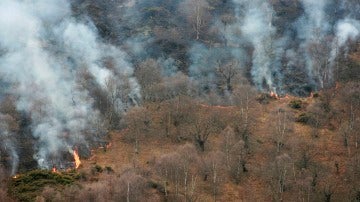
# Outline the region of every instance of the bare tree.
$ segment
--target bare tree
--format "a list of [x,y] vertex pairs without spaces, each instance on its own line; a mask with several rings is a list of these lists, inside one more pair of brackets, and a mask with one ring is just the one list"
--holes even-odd
[[129,170],[122,173],[122,174],[119,179],[118,183],[119,189],[117,196],[116,197],[116,194],[114,198],[121,199],[121,201],[142,201],[146,200],[148,194],[147,191],[147,183],[145,178],[138,174],[133,170]]
[[308,50],[310,54],[312,64],[312,72],[311,72],[315,78],[317,83],[319,84],[321,89],[329,87],[332,81],[332,69],[331,64],[329,60],[331,51],[331,39],[325,37],[321,35],[321,31],[319,30],[314,30],[314,35],[315,37],[312,42],[308,44]]
[[217,132],[221,129],[218,122],[218,118],[216,113],[209,111],[211,112],[201,110],[197,112],[196,111],[196,116],[192,124],[191,123],[190,132],[191,136],[192,136],[202,152],[206,151],[205,150],[205,144],[210,136],[211,135]]
[[271,163],[270,168],[271,172],[270,181],[270,185],[273,195],[275,201],[283,201],[283,194],[286,190],[287,187],[289,183],[290,177],[289,177],[291,170],[292,164],[293,166],[292,160],[289,155],[285,154],[283,154],[276,157],[273,163]]
[[245,147],[244,141],[242,140],[237,140],[234,130],[230,127],[228,127],[222,132],[223,138],[223,150],[226,158],[226,165],[231,177],[235,182],[235,183],[239,183],[242,174],[248,172],[248,170],[246,166],[247,160],[246,161],[247,150]]
[[221,152],[211,152],[207,155],[206,155],[203,161],[202,172],[204,175],[204,181],[209,181],[211,190],[212,198],[213,196],[213,201],[217,201],[217,198],[221,192],[221,184],[225,179],[225,173],[220,171],[226,169],[226,166],[224,160],[224,154]]
[[[344,144],[347,147],[354,144],[355,149],[359,148],[360,138],[359,121],[360,123],[360,95],[359,97],[360,92],[359,83],[355,82],[350,82],[344,87],[339,90],[341,104],[343,105],[347,115],[345,118],[340,120],[341,126],[339,132],[343,136]],[[349,152],[350,154],[350,149]]]
[[117,127],[118,127],[119,121],[122,116],[130,107],[133,103],[131,103],[132,99],[130,96],[131,92],[131,88],[129,79],[124,76],[121,76],[120,79],[113,76],[111,76],[106,80],[105,85],[105,90],[107,93],[108,106],[105,115],[105,117],[109,125],[109,129],[113,129]]
[[140,151],[140,142],[147,134],[149,138],[149,136],[151,129],[151,124],[152,124],[151,120],[150,115],[147,109],[143,107],[134,107],[128,112],[126,117],[126,121],[128,128],[128,130],[125,137],[129,141],[134,144],[134,166],[136,166],[137,158],[138,155]]
[[232,159],[231,158],[231,152],[236,141],[234,129],[229,126],[222,132],[221,136],[222,135],[223,140],[222,144],[223,150],[225,154],[226,158],[226,165],[228,168],[229,170],[230,166],[230,163]]
[[165,101],[160,109],[161,116],[160,125],[159,131],[164,131],[166,137],[169,137],[178,142],[179,142],[187,138],[189,134],[188,127],[189,124],[192,123],[195,118],[195,113],[197,106],[198,108],[198,103],[191,98],[183,95],[180,95],[172,99]]
[[255,124],[253,118],[250,113],[251,103],[252,105],[251,101],[252,99],[255,94],[253,90],[250,86],[246,85],[244,85],[239,88],[236,89],[233,93],[233,98],[232,98],[235,105],[237,105],[240,109],[240,111],[236,114],[235,121],[234,129],[237,136],[238,137],[243,140],[245,148],[249,150],[250,148],[250,135],[251,133],[250,128],[251,124]]
[[139,64],[135,71],[135,75],[141,87],[141,92],[143,99],[147,100],[152,98],[151,97],[153,96],[152,93],[153,86],[156,85],[162,81],[160,67],[156,60],[152,59],[147,59]]
[[225,64],[220,64],[222,63],[218,62],[217,72],[220,78],[220,85],[226,87],[221,87],[225,90],[229,92],[232,92],[233,88],[233,80],[238,73],[239,75],[239,63],[237,60],[233,60]]
[[[174,200],[193,201],[196,197],[197,178],[198,158],[196,149],[191,144],[186,144],[179,147],[176,151],[169,154],[162,155],[157,161],[155,167],[158,172],[158,174],[162,177],[165,195],[168,200]],[[173,194],[170,194],[168,190],[168,182],[172,183],[174,189]]]
[[207,27],[211,17],[209,12],[210,8],[210,7],[206,0],[185,0],[184,2],[180,4],[180,10],[185,16],[187,20],[191,25],[193,30],[195,33],[195,39],[198,40],[200,39],[200,35],[203,33],[205,28]]
[[285,143],[286,138],[287,134],[289,128],[288,123],[287,113],[281,109],[280,109],[278,110],[277,110],[275,127],[274,136],[274,140],[276,144],[276,150],[279,154],[281,150]]

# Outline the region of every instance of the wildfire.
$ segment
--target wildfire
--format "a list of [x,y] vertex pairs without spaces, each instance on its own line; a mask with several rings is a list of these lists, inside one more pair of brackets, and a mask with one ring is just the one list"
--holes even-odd
[[15,179],[18,178],[18,175],[15,175],[11,178]]
[[74,161],[75,165],[75,168],[78,169],[81,163],[80,158],[76,149],[75,151],[74,149],[73,154],[74,158],[75,162]]
[[314,96],[313,92],[311,92],[309,98],[313,98]]
[[280,99],[290,99],[290,97],[287,93],[285,96]]
[[111,141],[110,144],[109,142],[106,146],[106,149],[110,149],[112,145]]
[[337,82],[335,84],[335,90],[338,90],[340,88],[340,84],[341,83]]
[[56,167],[54,166],[53,165],[52,172],[56,173],[57,171]]
[[278,94],[274,93],[276,92],[270,91],[270,97],[277,99],[279,99],[279,98]]

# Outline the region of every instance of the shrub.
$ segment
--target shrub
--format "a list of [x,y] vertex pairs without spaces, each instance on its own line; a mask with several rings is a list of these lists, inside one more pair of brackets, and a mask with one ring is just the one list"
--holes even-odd
[[270,95],[265,93],[262,93],[256,97],[256,100],[261,104],[269,104],[270,100],[273,99]]
[[105,166],[105,171],[108,173],[114,173],[114,169],[113,171],[112,167],[108,166]]
[[291,102],[290,100],[289,106],[294,109],[301,109],[302,108],[302,104],[303,104],[301,100],[292,100]]
[[92,174],[101,173],[103,172],[103,168],[101,166],[97,165],[96,164],[93,168],[92,166],[91,172]]
[[20,201],[35,201],[36,196],[40,195],[43,190],[46,186],[64,186],[73,184],[79,177],[75,172],[70,172],[56,173],[51,171],[45,170],[34,170],[29,172],[19,175],[15,178],[10,181],[8,190],[11,195],[16,198]]
[[300,114],[296,119],[296,122],[303,123],[303,124],[307,124],[311,123],[314,119],[312,115],[308,113],[304,113]]

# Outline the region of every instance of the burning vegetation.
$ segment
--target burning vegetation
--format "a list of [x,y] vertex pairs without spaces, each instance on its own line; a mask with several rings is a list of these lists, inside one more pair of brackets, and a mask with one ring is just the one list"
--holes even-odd
[[78,154],[77,150],[74,150],[73,152],[75,169],[78,169],[80,167],[81,163],[80,158]]
[[7,201],[6,194],[19,201],[274,201],[358,201],[360,194],[360,177],[358,173],[360,154],[360,62],[360,3],[356,0],[166,0],[131,0],[111,1],[89,0],[58,0],[50,3],[44,0],[0,0],[0,182],[0,201]]

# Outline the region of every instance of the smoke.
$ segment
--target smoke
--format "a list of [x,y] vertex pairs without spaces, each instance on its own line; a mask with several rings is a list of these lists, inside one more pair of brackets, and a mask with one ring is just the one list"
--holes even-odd
[[[290,92],[303,95],[299,88],[306,86],[315,90],[323,88],[329,85],[333,82],[333,71],[334,61],[340,52],[339,49],[346,49],[346,43],[349,39],[355,41],[359,34],[359,21],[355,19],[353,14],[356,7],[351,8],[347,3],[338,3],[334,1],[321,0],[317,1],[305,0],[286,2],[251,1],[245,0],[233,0],[236,21],[223,30],[223,34],[228,46],[233,48],[242,49],[239,53],[244,55],[235,55],[240,61],[244,58],[252,58],[251,68],[251,79],[258,89],[264,91],[274,91],[280,94]],[[284,19],[283,12],[288,11],[289,19]],[[248,43],[252,48],[252,52],[245,48]],[[295,75],[301,75],[305,78],[291,78]],[[301,3],[301,7],[297,8],[295,3]],[[291,17],[294,13],[298,13],[296,17]],[[301,8],[302,12],[294,11]],[[293,87],[296,81],[298,86]],[[346,12],[351,14],[345,16]]]
[[[199,37],[195,37],[194,27],[189,24],[198,10],[182,6],[179,0],[160,1],[131,0],[121,1],[79,1],[56,0],[51,2],[44,0],[29,1],[15,0],[1,0],[0,5],[0,75],[7,84],[4,90],[16,99],[15,105],[18,112],[23,112],[31,118],[31,132],[35,142],[35,158],[41,168],[50,168],[54,162],[61,162],[62,158],[60,153],[73,150],[74,146],[81,145],[89,146],[89,140],[99,136],[103,121],[108,112],[125,113],[128,107],[137,103],[140,96],[139,86],[133,75],[132,63],[136,64],[152,57],[157,62],[166,81],[164,85],[171,85],[172,79],[179,77],[179,84],[188,80],[183,77],[189,76],[192,86],[195,82],[201,95],[218,91],[221,84],[218,72],[220,67],[235,61],[236,73],[244,73],[260,91],[272,91],[281,94],[290,92],[299,95],[305,95],[311,91],[327,87],[333,84],[333,69],[340,53],[346,53],[349,42],[358,40],[360,32],[359,7],[357,1],[349,0],[340,2],[333,0],[290,0],[271,1],[253,0],[209,1],[202,8],[206,15],[201,15],[203,24],[198,31]],[[18,158],[14,133],[8,126],[8,122],[1,120],[1,140],[13,162],[13,170],[16,170]],[[105,39],[113,44],[106,43]]]
[[276,91],[276,87],[274,85],[273,71],[278,68],[275,63],[278,53],[276,49],[275,29],[272,25],[272,17],[273,13],[272,9],[268,3],[261,1],[253,1],[245,3],[246,8],[245,17],[243,20],[241,27],[242,32],[246,40],[250,41],[254,48],[252,66],[251,73],[253,81],[258,88],[262,90],[263,88],[263,83],[265,82],[267,89],[272,91]]
[[[192,6],[188,7],[178,0],[160,1],[128,0],[105,3],[94,1],[97,8],[110,14],[98,16],[96,21],[107,22],[96,25],[100,27],[107,27],[110,23],[111,37],[115,36],[115,41],[124,46],[135,63],[143,61],[149,58],[160,59],[159,62],[173,59],[176,63],[171,74],[175,74],[177,70],[188,73],[192,79],[198,81],[202,90],[206,85],[213,89],[216,70],[214,60],[200,61],[215,50],[220,55],[231,54],[224,57],[227,59],[234,59],[239,61],[239,67],[259,90],[266,91],[274,91],[280,94],[289,93],[300,95],[306,95],[312,91],[333,85],[333,69],[334,61],[342,49],[346,49],[347,43],[336,43],[339,34],[341,22],[345,21],[355,27],[359,17],[359,6],[357,1],[351,0],[342,1],[330,0],[313,1],[309,0],[292,0],[266,1],[256,0],[208,1],[197,10]],[[195,39],[194,20],[197,15],[200,25],[199,39]],[[347,35],[353,40],[358,40],[355,35]],[[197,5],[195,1],[188,1],[188,5]],[[199,58],[199,53],[205,54]]]
[[[3,75],[5,81],[11,84],[9,92],[17,97],[16,107],[18,111],[24,112],[30,115],[32,134],[36,141],[34,157],[40,168],[51,168],[55,162],[61,161],[61,152],[72,151],[74,145],[89,145],[86,141],[91,136],[95,136],[100,132],[94,129],[101,118],[99,110],[94,108],[94,100],[84,86],[84,82],[89,75],[94,81],[103,91],[107,92],[107,82],[111,76],[115,75],[119,78],[119,82],[123,82],[120,78],[127,78],[130,89],[126,89],[130,98],[140,97],[138,84],[132,76],[133,70],[130,64],[126,62],[126,54],[114,46],[105,43],[98,37],[96,27],[88,20],[80,21],[71,16],[71,11],[69,2],[65,0],[48,1],[44,0],[31,1],[3,0],[0,4],[0,49],[4,51],[0,56],[0,74]],[[16,170],[17,158],[16,150],[12,148],[13,170]],[[15,149],[15,144],[8,141],[8,145]]]
[[[334,1],[324,1],[326,0],[316,1],[302,0],[305,9],[305,13],[299,20],[297,25],[299,25],[297,31],[299,35],[299,39],[302,40],[300,46],[302,54],[306,57],[306,65],[309,77],[316,86],[315,88],[320,89],[332,84],[333,82],[333,74],[334,62],[339,53],[341,48],[346,49],[346,41],[351,40],[355,40],[358,34],[357,26],[359,22],[355,19],[345,17],[342,15],[336,14],[343,8]],[[333,14],[332,11],[336,11]]]
[[0,141],[2,144],[2,149],[8,153],[10,157],[11,161],[11,173],[12,175],[16,173],[18,165],[19,159],[19,157],[16,151],[15,145],[13,144],[14,140],[10,131],[8,125],[12,118],[12,117],[6,115],[0,114]]
[[346,47],[346,44],[349,40],[354,42],[359,35],[360,33],[360,22],[353,19],[345,19],[339,21],[336,26],[336,37],[333,42],[332,50],[330,59],[331,63],[335,63],[334,62],[338,53],[339,46],[340,47],[345,47],[345,53],[349,52],[348,51]]

